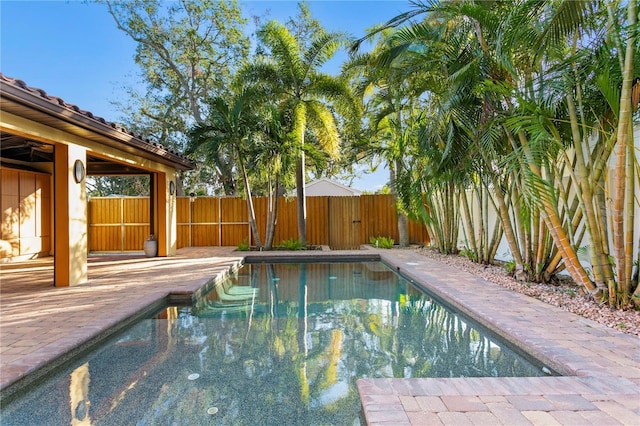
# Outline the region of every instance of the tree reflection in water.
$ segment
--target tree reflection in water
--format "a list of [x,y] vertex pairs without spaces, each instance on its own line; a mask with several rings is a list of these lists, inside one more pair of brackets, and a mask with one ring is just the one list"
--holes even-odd
[[[335,264],[297,264],[247,265],[225,286],[242,285],[259,288],[258,296],[224,303],[212,292],[190,308],[169,308],[155,319],[142,322],[93,354],[79,361],[77,366],[90,365],[89,417],[94,424],[258,424],[359,424],[360,405],[355,383],[359,377],[439,377],[540,376],[536,368],[422,293],[404,279],[379,263],[339,263]],[[68,397],[72,368],[4,409],[3,424],[31,424],[40,419],[51,425],[51,413],[57,413],[56,424],[72,423]],[[24,409],[31,413],[27,423],[17,420]],[[188,380],[193,373],[199,374],[198,379]],[[65,388],[68,401],[62,401]]]

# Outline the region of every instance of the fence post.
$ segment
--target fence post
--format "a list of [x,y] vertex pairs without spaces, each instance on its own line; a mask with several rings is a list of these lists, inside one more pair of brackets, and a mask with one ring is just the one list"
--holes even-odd
[[192,212],[193,208],[194,198],[193,194],[190,194],[189,199],[188,219],[189,225],[189,247],[193,247],[192,240]]
[[222,201],[221,203],[222,198],[218,196],[217,202],[218,200],[218,224],[219,242],[219,246],[222,247]]
[[121,233],[121,252],[123,252],[124,254],[125,248],[125,230],[124,209],[124,197],[120,197],[120,209],[121,227],[120,225]]

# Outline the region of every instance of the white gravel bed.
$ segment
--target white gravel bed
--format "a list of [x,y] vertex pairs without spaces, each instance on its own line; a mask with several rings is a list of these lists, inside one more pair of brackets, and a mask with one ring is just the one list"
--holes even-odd
[[582,292],[579,287],[569,281],[558,285],[543,284],[517,281],[507,273],[503,267],[496,265],[485,265],[474,263],[465,257],[457,255],[444,255],[430,248],[417,248],[417,252],[429,258],[455,267],[517,292],[536,298],[542,301],[579,315],[625,333],[640,336],[640,311],[628,310],[618,310],[612,309],[605,305],[600,306],[594,301],[587,298]]

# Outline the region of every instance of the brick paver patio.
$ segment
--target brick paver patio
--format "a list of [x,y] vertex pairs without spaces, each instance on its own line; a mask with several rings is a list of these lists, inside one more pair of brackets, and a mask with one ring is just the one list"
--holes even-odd
[[[369,425],[491,424],[578,425],[640,425],[640,339],[624,334],[426,258],[410,250],[379,250],[368,253],[379,253],[384,260],[459,310],[533,355],[564,376],[528,378],[360,379],[358,385],[365,419]],[[0,269],[0,389],[7,394],[57,360],[62,360],[80,346],[102,337],[115,326],[165,299],[168,294],[188,295],[203,287],[214,277],[223,275],[242,261],[242,255],[229,248],[189,248],[179,250],[178,256],[170,258],[117,257],[109,256],[90,258],[89,284],[70,288],[51,287],[50,259],[37,267],[23,268],[18,264],[3,264]],[[354,252],[322,252],[323,256],[343,257]]]

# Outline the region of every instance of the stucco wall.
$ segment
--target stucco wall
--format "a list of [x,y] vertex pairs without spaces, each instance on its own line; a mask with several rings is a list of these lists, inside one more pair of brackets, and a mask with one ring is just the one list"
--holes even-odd
[[359,191],[337,185],[329,181],[323,180],[318,180],[307,185],[306,190],[306,196],[354,196],[361,195]]
[[[635,244],[634,249],[634,258],[637,259],[639,247],[638,241],[640,238],[640,208],[638,199],[636,198],[634,205],[635,210],[634,221]],[[497,260],[511,260],[512,256],[508,244],[503,236],[496,254]],[[582,263],[586,266],[590,266],[588,248],[591,243],[587,232],[580,246],[587,249],[580,251],[579,256]],[[475,221],[474,226],[478,226],[480,222],[480,217],[478,217],[479,207],[476,197],[472,197],[470,193],[466,193],[469,201]],[[499,220],[497,212],[489,203],[488,215],[489,235],[492,233],[496,223]],[[640,125],[634,126],[634,142],[636,149],[636,156],[640,149]],[[608,183],[611,186],[607,189],[609,195],[613,189],[612,169],[615,163],[615,159],[612,154],[609,164],[610,169]],[[464,228],[462,223],[460,223],[459,234],[459,248],[465,248],[467,244],[464,238]],[[635,195],[640,194],[639,176],[635,177]],[[609,235],[611,239],[612,232],[609,229]]]

